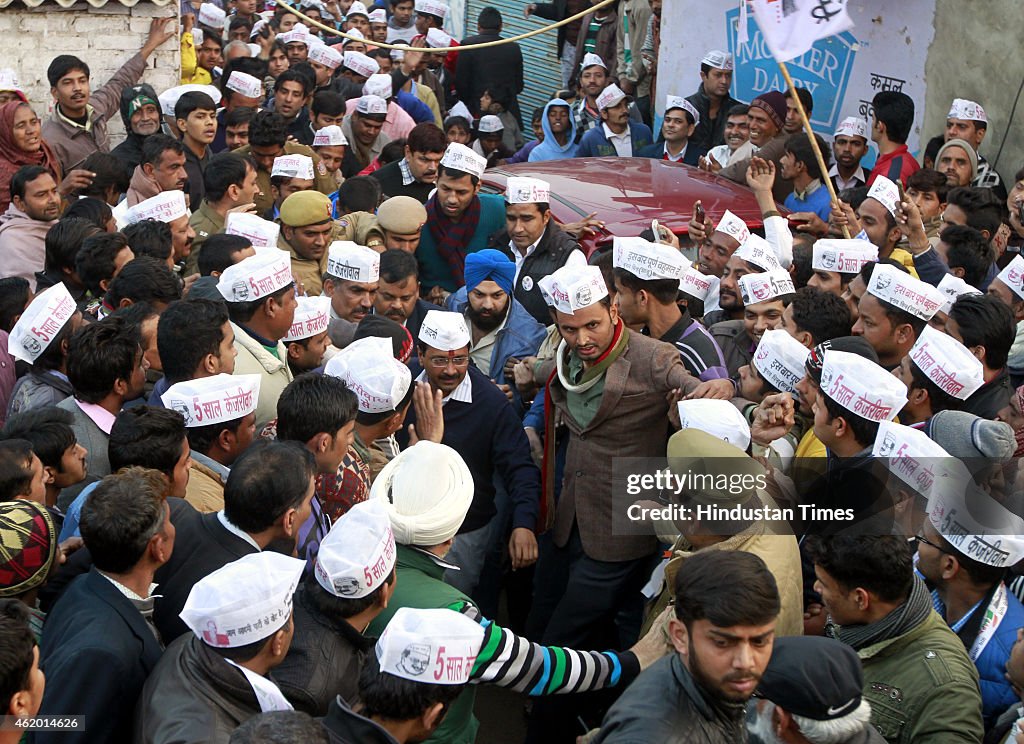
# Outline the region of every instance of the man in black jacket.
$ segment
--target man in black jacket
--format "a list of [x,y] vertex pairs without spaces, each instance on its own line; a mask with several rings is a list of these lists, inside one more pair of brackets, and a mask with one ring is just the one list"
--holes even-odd
[[[518,43],[510,42],[493,48],[466,51],[458,55],[455,76],[455,85],[458,98],[465,103],[475,115],[480,116],[491,112],[480,110],[480,99],[485,90],[504,90],[507,95],[508,108],[522,127],[522,120],[517,97],[524,87],[522,52]],[[464,38],[460,45],[468,45],[496,41],[501,38],[503,20],[499,11],[492,7],[484,7],[479,14],[477,35]]]
[[272,542],[279,539],[282,552],[292,552],[299,528],[309,516],[314,489],[313,483],[314,467],[312,455],[294,442],[255,443],[235,462],[225,487],[225,508],[220,512],[201,514],[184,501],[176,502],[172,514],[178,530],[177,550],[171,560],[159,571],[156,579],[161,589],[153,619],[167,644],[188,631],[179,615],[193,586],[202,578],[225,565],[246,555],[268,549]]
[[435,188],[441,159],[448,144],[446,134],[437,126],[429,121],[415,125],[408,134],[403,157],[384,166],[370,175],[379,181],[385,198],[399,196],[411,197],[424,204]]
[[699,741],[708,744],[732,744],[745,740],[746,701],[753,695],[771,657],[780,600],[775,579],[761,558],[751,553],[725,550],[704,550],[695,552],[680,568],[675,584],[675,616],[668,622],[667,631],[676,652],[663,658],[638,676],[606,714],[595,742],[642,741],[676,744]]
[[538,322],[546,326],[551,323],[550,313],[538,285],[539,280],[567,264],[586,266],[586,258],[576,241],[566,233],[552,220],[549,208],[550,186],[547,182],[531,178],[509,177],[506,189],[506,230],[491,237],[489,246],[498,249],[515,262],[516,270],[513,295]]
[[308,574],[296,594],[294,603],[295,637],[288,656],[274,674],[283,693],[296,708],[315,716],[325,716],[332,700],[339,694],[351,707],[358,701],[358,678],[374,639],[361,633],[387,605],[395,587],[396,546],[389,519],[381,501],[372,499],[355,505],[338,520],[320,546],[313,572]]
[[35,733],[35,742],[129,742],[135,701],[144,682],[159,659],[163,650],[152,620],[154,598],[150,594],[156,569],[171,557],[176,536],[166,501],[166,478],[153,471],[133,468],[105,478],[96,488],[81,511],[82,538],[87,541],[95,565],[88,574],[77,578],[48,616],[41,643],[40,658],[53,681],[46,689],[39,715],[54,716],[85,715],[89,730]]
[[730,96],[729,91],[733,74],[734,62],[731,54],[713,49],[705,55],[701,62],[701,84],[697,91],[686,99],[698,110],[700,119],[688,142],[698,150],[708,151],[713,147],[724,143],[725,126],[729,111],[740,102]]
[[129,177],[142,160],[142,145],[146,138],[161,131],[161,112],[156,92],[150,85],[143,83],[123,89],[121,95],[120,112],[127,135],[124,141],[112,150],[111,154],[123,162]]

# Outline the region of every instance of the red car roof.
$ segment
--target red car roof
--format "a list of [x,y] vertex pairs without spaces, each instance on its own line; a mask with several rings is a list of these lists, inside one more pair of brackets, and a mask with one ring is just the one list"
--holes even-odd
[[532,176],[548,181],[552,191],[550,206],[554,217],[560,223],[576,222],[592,212],[606,224],[606,233],[580,241],[588,256],[596,246],[610,241],[612,236],[629,237],[638,235],[656,219],[678,235],[685,236],[695,200],[700,199],[708,215],[717,223],[727,209],[745,221],[752,230],[762,227],[761,212],[751,191],[746,187],[693,167],[646,158],[627,158],[605,157],[522,163],[486,171],[482,179],[484,191],[503,194],[508,176]]

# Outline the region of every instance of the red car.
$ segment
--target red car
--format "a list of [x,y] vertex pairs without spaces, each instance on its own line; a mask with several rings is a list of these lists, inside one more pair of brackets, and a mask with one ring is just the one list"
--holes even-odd
[[626,237],[638,236],[655,219],[679,236],[684,249],[690,245],[686,237],[688,224],[692,217],[694,201],[700,199],[709,218],[717,223],[727,209],[745,221],[753,231],[762,227],[761,212],[751,191],[746,187],[693,167],[646,158],[580,158],[517,164],[485,171],[482,192],[503,194],[509,176],[530,176],[548,181],[551,186],[550,209],[556,221],[562,224],[576,222],[593,213],[606,224],[602,233],[582,239],[580,243],[588,257],[596,248],[610,246],[613,236]]

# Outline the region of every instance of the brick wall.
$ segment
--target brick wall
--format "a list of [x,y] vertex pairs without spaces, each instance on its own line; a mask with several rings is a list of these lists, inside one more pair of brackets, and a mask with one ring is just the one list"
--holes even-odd
[[[19,2],[0,10],[0,36],[3,40],[0,67],[13,67],[38,116],[44,117],[51,113],[53,102],[46,76],[46,69],[51,59],[60,54],[74,54],[90,65],[92,87],[100,87],[145,42],[151,19],[177,14],[177,0],[162,6],[143,0],[131,8],[112,0],[99,9],[81,2],[66,10],[54,3],[46,3],[36,8],[27,8]],[[150,84],[159,92],[178,84],[180,77],[180,50],[176,39],[171,39],[149,58],[143,81]],[[110,119],[111,147],[123,139],[123,127],[119,116]]]

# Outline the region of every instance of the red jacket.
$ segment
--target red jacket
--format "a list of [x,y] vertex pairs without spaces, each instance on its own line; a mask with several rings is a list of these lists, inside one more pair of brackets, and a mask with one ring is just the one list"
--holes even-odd
[[869,175],[866,185],[870,187],[876,176],[883,175],[894,182],[900,181],[905,188],[908,177],[920,170],[920,166],[910,153],[905,143],[889,154],[880,157]]

